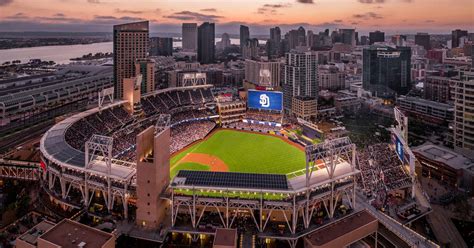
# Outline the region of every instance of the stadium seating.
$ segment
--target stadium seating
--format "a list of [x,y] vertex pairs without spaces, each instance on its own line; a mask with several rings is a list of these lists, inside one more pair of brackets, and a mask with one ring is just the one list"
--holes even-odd
[[[127,161],[135,161],[135,147],[136,143],[135,139],[137,134],[146,128],[155,124],[153,117],[161,113],[172,113],[172,123],[176,123],[197,118],[207,117],[216,114],[204,109],[204,104],[215,101],[210,90],[210,88],[205,89],[176,90],[158,94],[141,99],[141,105],[147,119],[143,120],[136,120],[121,106],[104,109],[96,113],[86,117],[76,122],[67,129],[65,136],[66,142],[74,148],[79,150],[84,151],[85,142],[94,134],[109,136],[114,137],[113,148],[113,158]],[[215,127],[215,123],[208,121],[200,121],[198,122],[189,122],[176,125],[172,129],[172,150],[176,151],[199,139],[203,138]]]

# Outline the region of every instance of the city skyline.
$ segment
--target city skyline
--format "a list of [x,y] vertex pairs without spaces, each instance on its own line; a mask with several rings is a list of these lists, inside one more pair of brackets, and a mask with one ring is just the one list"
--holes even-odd
[[224,4],[214,0],[194,1],[177,0],[172,2],[151,0],[138,0],[133,3],[121,0],[44,0],[40,2],[31,2],[20,0],[0,0],[0,31],[29,31],[110,32],[110,25],[149,19],[151,32],[174,32],[179,33],[183,22],[193,22],[200,23],[208,21],[216,23],[216,34],[227,32],[236,35],[240,24],[249,26],[252,35],[267,34],[270,27],[279,26],[285,31],[301,26],[314,30],[344,28],[357,28],[362,34],[379,29],[388,34],[426,32],[437,34],[447,34],[454,28],[466,29],[472,33],[471,25],[474,21],[472,0],[459,0],[454,4],[448,0],[429,1],[425,0],[342,0],[338,1],[320,0],[302,0],[228,1]]

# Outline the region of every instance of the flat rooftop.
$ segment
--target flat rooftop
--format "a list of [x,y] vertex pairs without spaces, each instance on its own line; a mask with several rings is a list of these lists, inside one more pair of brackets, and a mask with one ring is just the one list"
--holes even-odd
[[454,110],[454,109],[451,105],[434,101],[427,100],[419,97],[410,97],[402,96],[397,99],[400,101],[404,101],[418,104],[419,105],[429,106],[439,108],[437,109]]
[[30,229],[19,237],[19,239],[32,245],[36,246],[38,237],[40,236],[49,230],[54,227],[55,224],[51,222],[45,220],[37,224],[37,225]]
[[427,144],[418,147],[412,150],[412,151],[421,155],[431,160],[443,163],[456,170],[461,169],[466,169],[474,166],[474,162],[460,154],[450,149],[432,144]]
[[377,224],[378,220],[366,210],[364,210],[357,213],[352,214],[318,230],[306,236],[307,241],[311,243],[314,247],[323,247],[327,245],[334,240],[371,224]]
[[44,240],[63,248],[77,248],[80,243],[85,243],[85,247],[102,247],[105,243],[114,238],[112,234],[104,232],[94,228],[81,224],[77,222],[66,219],[65,219],[38,238]]

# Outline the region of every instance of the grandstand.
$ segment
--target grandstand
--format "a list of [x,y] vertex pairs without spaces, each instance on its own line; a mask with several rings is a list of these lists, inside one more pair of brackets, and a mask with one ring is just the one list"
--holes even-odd
[[[64,120],[51,128],[42,138],[40,147],[43,161],[47,169],[45,190],[66,206],[66,210],[78,209],[83,205],[88,205],[93,201],[90,192],[99,191],[106,200],[107,209],[111,210],[114,206],[114,200],[119,200],[124,203],[124,197],[129,195],[133,198],[136,187],[136,136],[147,127],[154,125],[160,113],[171,113],[178,128],[185,119],[191,125],[199,125],[199,122],[205,122],[213,115],[211,86],[201,86],[162,90],[142,97],[141,104],[145,113],[145,117],[136,119],[124,108],[126,101],[117,101],[102,108],[96,108],[85,111]],[[111,146],[101,150],[103,154],[90,154],[86,144],[99,135],[112,138]],[[187,139],[176,137],[176,143],[182,142]],[[91,161],[86,159],[88,154],[93,156]],[[81,197],[71,200],[73,195]],[[127,211],[122,212],[126,217]],[[122,204],[124,210],[126,204]]]

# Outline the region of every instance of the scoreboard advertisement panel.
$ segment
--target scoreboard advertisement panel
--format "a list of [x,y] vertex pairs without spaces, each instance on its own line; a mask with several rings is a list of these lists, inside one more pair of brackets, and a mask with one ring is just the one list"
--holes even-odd
[[283,96],[282,92],[274,91],[266,91],[248,90],[248,107],[252,109],[270,110],[275,111],[282,111],[283,105]]
[[402,143],[398,137],[396,137],[395,146],[396,148],[396,152],[401,161],[404,161],[404,148]]

